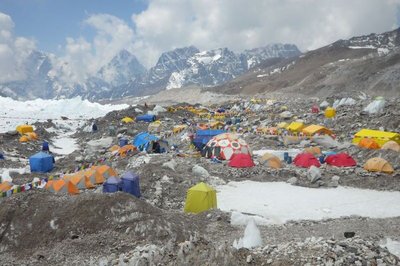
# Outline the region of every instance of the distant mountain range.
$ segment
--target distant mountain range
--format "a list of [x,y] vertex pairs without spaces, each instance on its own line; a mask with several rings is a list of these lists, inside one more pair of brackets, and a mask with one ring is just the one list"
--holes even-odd
[[54,64],[51,55],[37,51],[33,51],[26,61],[25,66],[26,79],[0,84],[0,95],[20,99],[44,98],[44,99],[81,96],[92,100],[105,99],[115,99],[127,96],[140,96],[153,94],[165,89],[178,88],[190,85],[197,85],[203,87],[210,87],[222,84],[237,77],[251,69],[273,58],[280,60],[297,56],[302,54],[294,44],[272,44],[264,47],[244,51],[238,55],[227,48],[223,48],[200,52],[195,46],[180,48],[162,54],[155,66],[147,70],[138,60],[135,56],[126,50],[122,50],[109,62],[105,65],[94,75],[86,78],[84,82],[72,82],[65,77],[68,72],[68,64],[59,66]]
[[237,78],[215,87],[211,89],[221,93],[232,94],[246,94],[253,95],[259,93],[269,93],[276,92],[297,95],[305,95],[321,97],[336,96],[340,95],[353,97],[360,92],[378,96],[400,96],[400,28],[395,30],[379,34],[373,34],[355,37],[345,40],[339,40],[329,45],[305,53],[297,57],[278,61],[267,64],[261,64]]

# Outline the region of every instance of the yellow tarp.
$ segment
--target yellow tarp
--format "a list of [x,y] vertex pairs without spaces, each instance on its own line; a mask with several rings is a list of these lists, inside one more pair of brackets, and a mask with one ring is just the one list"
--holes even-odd
[[201,182],[196,185],[192,187],[187,191],[187,195],[184,210],[187,213],[199,213],[217,207],[217,202],[216,193],[215,189],[214,189],[203,182]]
[[310,136],[312,136],[318,133],[319,134],[332,135],[333,133],[333,132],[325,127],[318,125],[310,125],[302,129],[302,132],[307,135]]
[[20,125],[16,127],[16,131],[17,131],[21,134],[27,133],[29,132],[33,132],[33,127],[30,125]]
[[375,130],[367,129],[362,129],[354,135],[354,137],[352,143],[357,144],[364,138],[370,138],[374,140],[381,146],[387,142],[391,140],[396,142],[400,144],[400,134],[398,133]]
[[135,121],[131,118],[129,117],[123,117],[125,118],[121,119],[121,122],[127,123],[131,123]]
[[300,122],[292,122],[287,128],[287,130],[294,132],[300,132],[304,127],[305,126],[304,123]]

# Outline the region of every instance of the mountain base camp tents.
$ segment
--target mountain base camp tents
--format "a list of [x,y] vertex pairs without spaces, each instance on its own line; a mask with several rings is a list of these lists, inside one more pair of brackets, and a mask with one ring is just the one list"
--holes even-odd
[[391,140],[396,142],[400,144],[400,135],[399,133],[380,131],[378,130],[362,129],[354,135],[354,137],[352,141],[353,144],[358,144],[362,139],[367,138],[375,140],[379,145],[380,146],[384,145],[387,142]]
[[199,213],[217,207],[217,202],[216,193],[215,189],[202,182],[201,182],[196,185],[192,187],[187,191],[187,195],[184,210],[187,213]]
[[369,159],[364,165],[364,169],[368,171],[375,172],[381,172],[388,173],[390,174],[394,172],[394,170],[390,163],[385,160],[385,159],[377,157],[376,157]]
[[255,166],[250,154],[238,153],[240,154],[234,154],[228,164],[230,167],[241,168],[246,168]]
[[53,168],[54,157],[51,155],[47,153],[43,152],[39,152],[29,158],[29,160],[30,168],[31,172],[39,172],[43,173],[50,172]]
[[103,188],[103,193],[113,193],[117,192],[121,190],[122,182],[120,178],[114,176],[107,179],[105,183],[104,181]]
[[139,176],[133,173],[128,171],[121,177],[122,184],[121,185],[121,189],[122,191],[130,194],[136,196],[134,197],[140,198],[141,195],[140,190],[139,180]]
[[301,167],[308,168],[312,166],[320,167],[321,166],[320,163],[317,158],[315,158],[313,154],[309,153],[301,153],[297,155],[293,161],[296,166]]
[[326,157],[325,161],[327,164],[339,167],[352,167],[357,165],[356,161],[349,155],[346,153],[339,153],[337,154],[333,154]]

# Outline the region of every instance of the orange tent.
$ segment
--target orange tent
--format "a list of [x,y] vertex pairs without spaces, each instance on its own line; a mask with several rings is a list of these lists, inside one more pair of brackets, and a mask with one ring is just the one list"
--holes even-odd
[[83,174],[87,177],[88,177],[91,183],[94,184],[101,184],[105,182],[105,180],[104,176],[94,169],[89,169],[91,170],[86,170]]
[[117,145],[113,145],[113,146],[109,148],[110,153],[111,152],[115,152],[119,150],[121,148]]
[[304,149],[304,152],[313,154],[314,156],[317,155],[321,155],[321,149],[319,147],[313,146],[314,147],[309,147]]
[[95,170],[100,174],[105,178],[108,178],[112,176],[117,176],[117,172],[112,168],[107,165],[102,165],[100,166],[94,166],[91,168]]
[[375,157],[370,159],[365,163],[364,168],[365,170],[373,172],[380,172],[389,173],[393,173],[394,171],[393,167],[391,166],[389,162],[388,162],[384,159],[379,157]]
[[397,142],[393,141],[389,141],[385,143],[381,148],[382,149],[388,149],[398,152],[400,152],[400,146]]
[[363,138],[363,140],[362,138],[358,144],[358,146],[369,149],[379,149],[380,147],[378,143],[374,140],[370,138]]
[[24,142],[28,142],[29,140],[28,136],[24,135],[21,137],[20,136],[19,142],[22,142],[20,143]]
[[118,155],[124,158],[125,156],[126,158],[127,153],[132,152],[136,150],[136,147],[132,145],[128,144],[130,145],[126,145],[120,148],[119,147],[118,154]]
[[37,140],[38,138],[37,134],[34,132],[26,132],[28,133],[23,134],[27,136],[29,140]]
[[81,171],[72,175],[68,175],[64,176],[63,180],[69,181],[73,184],[79,189],[87,189],[94,188],[94,186],[89,177],[85,176]]
[[2,183],[0,183],[0,192],[5,192],[11,189],[12,185],[12,184],[6,181]]
[[282,163],[280,159],[276,156],[269,153],[265,153],[261,158],[260,161],[263,162],[267,162],[267,166],[274,169],[278,169],[282,167]]
[[68,193],[72,195],[78,194],[79,192],[78,188],[72,183],[72,182],[61,179],[57,180],[52,180],[48,181],[45,188],[55,193]]

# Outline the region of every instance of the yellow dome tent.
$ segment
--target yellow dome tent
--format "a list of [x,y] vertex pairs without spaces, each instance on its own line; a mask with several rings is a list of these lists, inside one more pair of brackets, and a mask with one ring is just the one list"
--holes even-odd
[[328,118],[332,118],[336,116],[336,109],[332,107],[327,107],[325,110],[325,117]]
[[365,163],[364,168],[365,170],[373,172],[377,172],[392,173],[394,172],[394,170],[390,163],[385,160],[385,159],[379,157],[375,157],[370,159]]
[[184,210],[187,213],[199,213],[217,207],[217,202],[216,193],[215,189],[214,189],[203,182],[201,182],[196,185],[190,188],[187,192],[186,200]]

